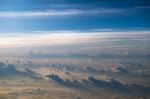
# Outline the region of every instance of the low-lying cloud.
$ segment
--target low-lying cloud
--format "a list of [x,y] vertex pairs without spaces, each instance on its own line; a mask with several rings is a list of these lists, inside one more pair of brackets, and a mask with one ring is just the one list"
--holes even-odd
[[9,33],[4,35],[0,35],[0,46],[3,47],[12,47],[10,46],[17,47],[26,47],[35,46],[50,45],[67,44],[84,44],[95,43],[107,41],[119,41],[123,39],[132,40],[145,40],[149,39],[149,31],[145,31],[125,32],[84,32],[79,32],[73,31],[65,32],[67,31],[61,32],[57,31],[51,32],[53,31],[46,32],[42,31],[44,32],[32,33],[26,33],[22,34],[22,33],[17,34],[13,34],[13,36],[11,36],[12,34],[9,35]]

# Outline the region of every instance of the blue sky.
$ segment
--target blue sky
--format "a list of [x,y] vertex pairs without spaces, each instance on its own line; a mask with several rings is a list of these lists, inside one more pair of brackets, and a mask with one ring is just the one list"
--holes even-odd
[[149,30],[150,26],[150,19],[149,21],[150,13],[150,1],[148,0],[0,0],[0,33],[11,32],[23,32],[44,31],[61,31],[65,30],[76,31],[80,31],[101,30],[124,30],[122,31],[129,30]]

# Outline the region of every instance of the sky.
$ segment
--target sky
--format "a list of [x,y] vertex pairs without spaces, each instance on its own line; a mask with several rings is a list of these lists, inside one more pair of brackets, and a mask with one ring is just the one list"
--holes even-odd
[[[145,39],[145,40],[149,39],[150,35],[150,19],[149,21],[150,15],[150,0],[0,0],[0,47],[28,46],[32,46],[46,44],[53,45],[57,44],[84,43],[98,42],[103,39],[107,40],[114,39],[114,35],[118,39],[126,37],[130,39],[135,39],[140,37],[136,34],[143,34],[139,36]],[[122,36],[117,37],[121,34]],[[133,34],[135,35],[130,35]]]
[[0,33],[17,33],[28,32],[28,33],[40,31],[79,31],[83,32],[90,31],[115,31],[138,30],[149,30],[150,26],[150,19],[149,21],[150,13],[150,1],[148,0],[0,0]]

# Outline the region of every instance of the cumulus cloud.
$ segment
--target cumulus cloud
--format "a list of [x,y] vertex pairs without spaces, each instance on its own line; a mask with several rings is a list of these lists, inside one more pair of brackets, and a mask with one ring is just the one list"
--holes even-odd
[[129,84],[131,85],[124,84],[114,79],[110,79],[110,81],[107,81],[99,80],[93,77],[89,77],[86,79],[82,79],[82,81],[77,81],[75,80],[71,81],[70,79],[64,80],[62,78],[55,74],[49,74],[51,75],[46,75],[46,77],[47,77],[59,84],[64,86],[73,88],[86,89],[86,91],[89,87],[90,85],[90,88],[92,84],[93,88],[95,87],[98,88],[110,89],[123,92],[136,92],[134,91],[140,92],[144,92],[148,93],[150,92],[150,88],[149,87],[145,87],[137,84]]
[[149,87],[145,87],[137,84],[133,84],[127,85],[129,84],[124,84],[114,79],[110,79],[109,83],[108,81],[99,80],[93,77],[88,77],[88,80],[85,82],[92,84],[97,87],[103,88],[107,88],[119,91],[126,92],[136,92],[134,91],[140,92],[144,92],[149,93],[150,92],[150,88]]
[[76,88],[81,88],[79,89],[83,88],[82,84],[79,82],[75,80],[71,81],[70,79],[64,80],[57,75],[55,74],[49,74],[51,75],[47,75],[45,76],[56,82],[59,84],[60,84],[67,87]]

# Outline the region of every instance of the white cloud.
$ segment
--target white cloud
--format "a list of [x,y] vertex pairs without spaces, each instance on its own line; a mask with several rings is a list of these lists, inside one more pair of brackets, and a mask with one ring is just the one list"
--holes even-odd
[[149,39],[150,37],[150,31],[130,31],[122,32],[124,31],[114,32],[85,32],[69,31],[45,31],[47,32],[42,31],[38,31],[38,33],[19,33],[13,34],[13,36],[11,36],[12,34],[11,33],[6,35],[0,35],[0,46],[1,48],[6,47],[18,47],[33,46],[48,45],[52,45],[69,44],[80,44],[93,43],[106,41],[117,40],[125,38],[130,39],[136,39],[140,40],[145,39]]
[[0,11],[0,17],[35,17],[50,16],[58,16],[73,15],[85,15],[100,14],[110,14],[121,13],[125,11],[124,9],[113,9],[99,8],[100,9],[95,9],[85,10],[77,9],[61,10],[53,10],[37,11]]

